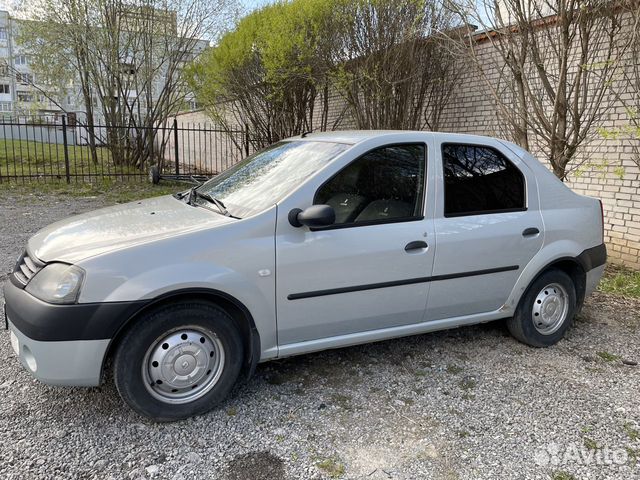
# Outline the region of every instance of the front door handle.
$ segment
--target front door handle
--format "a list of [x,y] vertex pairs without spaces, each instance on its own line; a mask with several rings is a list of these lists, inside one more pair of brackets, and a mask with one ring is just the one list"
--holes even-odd
[[405,251],[409,252],[412,251],[428,248],[428,244],[426,242],[422,241],[413,241],[408,243],[405,247]]
[[529,227],[531,228],[527,228],[522,232],[522,236],[525,237],[532,236],[536,235],[540,233],[539,229],[534,227]]

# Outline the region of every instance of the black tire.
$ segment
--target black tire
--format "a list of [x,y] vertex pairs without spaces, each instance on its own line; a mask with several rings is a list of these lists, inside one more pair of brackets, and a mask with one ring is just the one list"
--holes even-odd
[[[507,326],[510,333],[519,341],[534,347],[548,347],[556,344],[562,339],[572,323],[576,310],[576,290],[572,279],[563,271],[556,269],[549,269],[541,274],[529,287],[520,302],[513,317],[507,320]],[[543,288],[553,284],[557,284],[564,288],[567,298],[567,312],[562,321],[557,322],[556,330],[546,333],[541,333],[534,322],[540,322],[535,316],[534,304],[544,302],[544,297],[537,297],[544,295]],[[538,327],[544,329],[544,325]]]
[[[174,421],[205,413],[221,403],[229,394],[239,375],[244,357],[242,338],[234,321],[226,312],[215,304],[196,300],[166,305],[142,315],[124,335],[118,345],[114,358],[113,369],[115,385],[122,399],[137,412],[156,421]],[[186,403],[171,403],[153,396],[146,384],[153,385],[145,377],[144,369],[148,367],[148,351],[167,335],[181,331],[183,329],[200,330],[212,335],[223,348],[219,363],[221,370],[217,379],[202,396]],[[187,345],[197,345],[196,341]]]

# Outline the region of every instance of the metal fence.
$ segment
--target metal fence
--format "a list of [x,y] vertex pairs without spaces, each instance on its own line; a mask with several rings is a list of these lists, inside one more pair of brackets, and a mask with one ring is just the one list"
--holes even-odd
[[0,119],[0,183],[15,182],[92,182],[103,179],[142,181],[147,179],[149,170],[153,165],[157,166],[161,174],[172,175],[214,176],[253,152],[255,141],[246,127],[228,129],[209,123],[181,123],[174,119],[153,127],[117,127],[102,125],[89,126],[63,116],[56,119],[32,117],[13,119]]

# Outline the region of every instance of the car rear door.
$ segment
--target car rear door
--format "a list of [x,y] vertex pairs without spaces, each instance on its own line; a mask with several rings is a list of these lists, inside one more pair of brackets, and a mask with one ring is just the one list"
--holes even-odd
[[[433,221],[424,216],[432,189],[427,183],[427,144],[421,143],[388,145],[371,149],[344,162],[334,175],[330,173],[306,193],[288,199],[278,206],[276,239],[278,343],[282,352],[289,353],[309,349],[305,342],[416,323],[423,320],[429,288],[428,278],[431,274],[434,250],[428,243],[433,240]],[[294,228],[287,220],[288,212],[294,208],[303,208],[311,204],[330,204],[336,211],[336,224],[331,227],[313,230],[306,227]]]
[[520,273],[542,246],[544,237],[543,221],[539,207],[536,179],[530,169],[514,154],[497,141],[484,138],[481,144],[473,140],[469,143],[442,143],[436,149],[434,167],[438,172],[438,190],[434,223],[437,253],[434,261],[433,276],[426,316],[429,321],[496,311],[504,305]]

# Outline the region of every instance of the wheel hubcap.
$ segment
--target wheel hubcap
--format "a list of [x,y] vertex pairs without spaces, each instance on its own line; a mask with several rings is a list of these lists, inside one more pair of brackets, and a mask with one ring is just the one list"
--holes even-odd
[[544,335],[551,335],[559,329],[566,319],[568,311],[568,295],[565,289],[562,285],[556,283],[552,283],[543,288],[536,297],[533,304],[532,315],[534,326],[538,332]]
[[157,339],[147,350],[143,364],[143,376],[147,390],[156,398],[167,403],[187,403],[193,401],[207,393],[217,382],[223,370],[225,354],[222,344],[216,335],[212,332],[198,328],[189,327],[175,330]]

